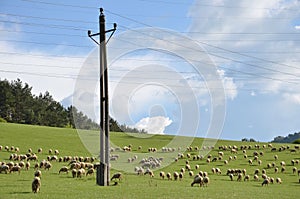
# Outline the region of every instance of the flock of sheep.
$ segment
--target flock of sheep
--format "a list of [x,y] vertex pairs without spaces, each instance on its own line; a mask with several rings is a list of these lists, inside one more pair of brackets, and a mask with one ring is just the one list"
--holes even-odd
[[[275,175],[280,172],[284,174],[287,169],[287,164],[283,161],[279,160],[278,154],[283,151],[288,150],[292,153],[299,153],[299,145],[294,145],[292,149],[288,146],[283,146],[276,148],[271,145],[243,145],[239,147],[235,146],[219,146],[218,149],[211,147],[187,147],[185,152],[180,148],[162,148],[160,151],[155,148],[148,148],[149,153],[161,155],[167,152],[178,153],[174,159],[174,165],[178,164],[178,162],[185,163],[185,167],[178,167],[178,170],[170,172],[165,172],[161,167],[164,158],[151,156],[138,160],[137,154],[127,159],[129,163],[138,162],[139,166],[134,166],[134,171],[138,175],[149,175],[152,179],[154,176],[154,170],[159,169],[159,178],[163,180],[165,179],[169,180],[180,181],[187,175],[191,178],[191,186],[197,184],[201,187],[209,186],[210,180],[208,173],[215,175],[224,175],[228,176],[228,180],[235,181],[247,181],[251,180],[258,181],[262,180],[261,186],[265,186],[276,182],[279,184],[284,183],[280,177],[270,177],[268,173]],[[30,147],[26,154],[21,154],[19,148],[13,146],[9,147],[0,145],[0,152],[7,151],[9,154],[7,161],[0,162],[0,173],[6,174],[16,172],[20,174],[22,170],[34,170],[34,177],[32,183],[32,193],[38,193],[41,187],[41,182],[42,170],[49,170],[53,168],[52,163],[57,162],[66,163],[57,172],[59,174],[64,173],[68,174],[70,172],[73,178],[81,178],[85,176],[93,176],[95,173],[96,157],[60,156],[59,150],[55,150],[49,149],[47,153],[47,159],[39,160],[38,156],[44,152],[40,147],[35,154]],[[202,171],[199,165],[210,165],[214,162],[222,163],[225,165],[231,165],[229,163],[238,159],[238,155],[244,159],[243,161],[251,166],[266,164],[265,168],[260,170],[259,168],[255,169],[254,173],[248,173],[246,168],[237,168],[227,169],[226,172],[217,167],[212,166],[210,171]],[[111,161],[117,161],[122,154],[132,151],[132,145],[128,145],[119,150],[111,149]],[[299,165],[299,159],[291,159],[290,164],[292,167],[292,174],[300,176],[300,170],[295,166]],[[273,153],[274,161],[270,162],[263,162],[263,157],[265,152],[269,152]],[[112,175],[111,180],[122,180],[123,174],[119,172]],[[203,156],[198,153],[202,150],[209,150],[212,152],[216,152],[215,155],[210,154]],[[141,151],[143,147],[139,146],[136,151]],[[121,154],[112,154],[117,151]]]

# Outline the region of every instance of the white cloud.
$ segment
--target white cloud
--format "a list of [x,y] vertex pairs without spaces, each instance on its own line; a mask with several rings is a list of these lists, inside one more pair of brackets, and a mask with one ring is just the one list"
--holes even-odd
[[[226,73],[229,80],[225,78],[224,85],[230,88],[234,84],[240,86],[237,88],[251,88],[257,92],[267,93],[281,93],[281,90],[286,90],[292,87],[293,93],[300,93],[300,89],[298,84],[291,84],[286,82],[292,81],[296,83],[299,76],[299,69],[298,64],[300,61],[297,54],[300,50],[297,33],[298,26],[294,26],[295,22],[299,21],[300,13],[300,2],[296,0],[286,1],[281,0],[263,1],[258,0],[250,1],[215,0],[217,1],[209,1],[210,7],[202,6],[204,2],[196,1],[191,8],[189,14],[192,18],[192,22],[189,31],[191,32],[190,36],[199,41],[209,52],[218,56],[211,56],[215,61]],[[228,98],[233,99],[236,95],[234,89],[232,93],[226,92]],[[291,34],[281,34],[283,33],[293,33]],[[237,59],[239,62],[232,61]],[[205,32],[205,34],[200,33]]]
[[164,129],[172,123],[172,121],[170,118],[161,116],[157,116],[155,117],[149,117],[143,118],[138,122],[134,125],[134,127],[140,130],[144,129],[145,130],[149,133],[152,134],[164,134]]
[[288,101],[288,102],[292,102],[296,104],[300,105],[300,93],[294,94],[288,93],[284,93],[283,95],[284,99]]
[[295,25],[297,26],[294,26],[296,30],[300,30],[300,25]]

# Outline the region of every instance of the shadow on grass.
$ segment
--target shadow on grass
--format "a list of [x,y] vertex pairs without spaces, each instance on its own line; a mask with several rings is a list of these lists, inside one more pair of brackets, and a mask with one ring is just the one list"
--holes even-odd
[[10,192],[10,194],[29,194],[33,192],[27,191],[21,191],[17,192],[19,191],[13,191],[15,192]]

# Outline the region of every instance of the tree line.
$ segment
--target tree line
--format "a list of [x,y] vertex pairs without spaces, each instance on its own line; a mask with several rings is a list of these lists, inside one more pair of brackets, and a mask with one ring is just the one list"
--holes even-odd
[[[54,100],[47,90],[44,94],[40,93],[37,97],[32,92],[32,88],[26,82],[25,84],[19,79],[11,81],[0,79],[0,121],[6,122],[26,124],[56,127],[64,127],[93,130],[99,130],[100,128],[99,124],[92,120],[82,112],[72,105],[66,108],[62,106],[62,104]],[[119,125],[117,121],[111,118],[109,123],[111,131],[121,131],[143,133],[145,131],[140,131],[134,128],[131,128],[125,125]]]

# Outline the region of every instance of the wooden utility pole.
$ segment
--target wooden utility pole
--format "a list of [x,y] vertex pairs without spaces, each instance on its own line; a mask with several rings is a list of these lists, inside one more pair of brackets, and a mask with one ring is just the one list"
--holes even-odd
[[[110,38],[115,31],[117,24],[114,24],[114,28],[106,31],[105,26],[105,17],[103,13],[103,9],[100,7],[99,24],[99,33],[91,34],[91,31],[88,31],[88,36],[95,42],[99,45],[99,53],[100,75],[100,133],[100,165],[97,166],[97,170],[96,183],[101,186],[108,186],[110,181],[110,162],[109,155],[110,151],[109,142],[110,141],[109,136],[109,109],[108,86],[108,70],[107,66],[106,45],[107,41],[106,40],[106,33],[111,32]],[[99,43],[92,36],[99,36]]]

